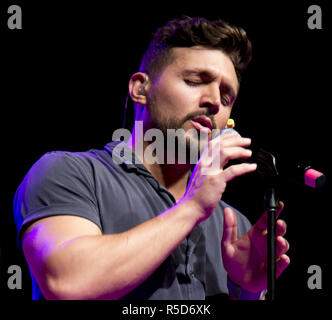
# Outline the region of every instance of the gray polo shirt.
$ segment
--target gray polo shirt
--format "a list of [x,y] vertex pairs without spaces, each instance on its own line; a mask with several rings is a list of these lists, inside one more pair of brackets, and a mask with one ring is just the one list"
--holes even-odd
[[[38,219],[58,215],[75,215],[88,219],[94,223],[101,229],[103,234],[112,234],[126,231],[156,216],[173,206],[176,202],[174,198],[150,173],[124,143],[117,141],[113,141],[105,146],[104,150],[97,150],[93,149],[85,152],[69,152],[59,151],[46,153],[32,166],[19,187],[14,198],[14,209],[15,219],[18,230],[18,240],[27,226]],[[223,222],[223,210],[227,205],[221,200],[214,213],[191,232],[155,272],[143,283],[123,298],[143,300],[148,299],[167,299],[171,300],[182,299],[202,299],[228,293],[226,282],[227,275],[222,263],[220,243],[222,238]],[[238,230],[240,236],[250,228],[250,222],[242,214],[235,210],[238,218]],[[44,299],[33,276],[33,299]]]

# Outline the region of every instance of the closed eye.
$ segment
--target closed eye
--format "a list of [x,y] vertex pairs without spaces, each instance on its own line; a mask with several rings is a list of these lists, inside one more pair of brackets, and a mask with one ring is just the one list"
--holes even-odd
[[[223,106],[227,107],[232,105],[235,99],[232,95],[231,97],[228,93],[223,92],[223,88],[220,92],[221,98],[221,102]],[[195,80],[184,79],[184,81],[187,85],[191,87],[195,87],[209,83],[209,81]]]
[[221,102],[223,105],[224,106],[229,106],[233,103],[233,99],[229,98],[231,97],[226,96],[225,97],[221,97]]
[[200,81],[185,80],[184,80],[187,85],[195,87],[195,86],[199,86],[200,85],[204,83]]

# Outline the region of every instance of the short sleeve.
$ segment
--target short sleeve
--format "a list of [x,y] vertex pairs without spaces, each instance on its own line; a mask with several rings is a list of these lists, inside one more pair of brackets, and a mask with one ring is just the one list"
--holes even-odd
[[95,195],[94,189],[93,171],[88,162],[84,157],[68,152],[57,151],[48,153],[43,156],[34,164],[25,177],[15,194],[14,199],[14,216],[18,231],[18,241],[20,245],[21,235],[28,225],[42,218],[59,215],[76,215],[90,220],[101,227],[97,201]]

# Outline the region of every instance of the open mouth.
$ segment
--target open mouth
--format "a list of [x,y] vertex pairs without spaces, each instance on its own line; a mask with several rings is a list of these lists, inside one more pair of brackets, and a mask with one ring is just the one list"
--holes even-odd
[[205,117],[197,117],[191,120],[191,121],[193,125],[196,129],[204,132],[211,133],[212,129],[212,124],[210,119]]

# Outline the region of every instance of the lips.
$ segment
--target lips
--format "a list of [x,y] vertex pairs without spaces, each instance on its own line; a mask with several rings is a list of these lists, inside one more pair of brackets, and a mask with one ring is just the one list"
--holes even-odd
[[210,133],[212,130],[212,124],[210,119],[209,118],[200,116],[200,117],[193,118],[191,121],[194,127],[199,130],[207,131]]

